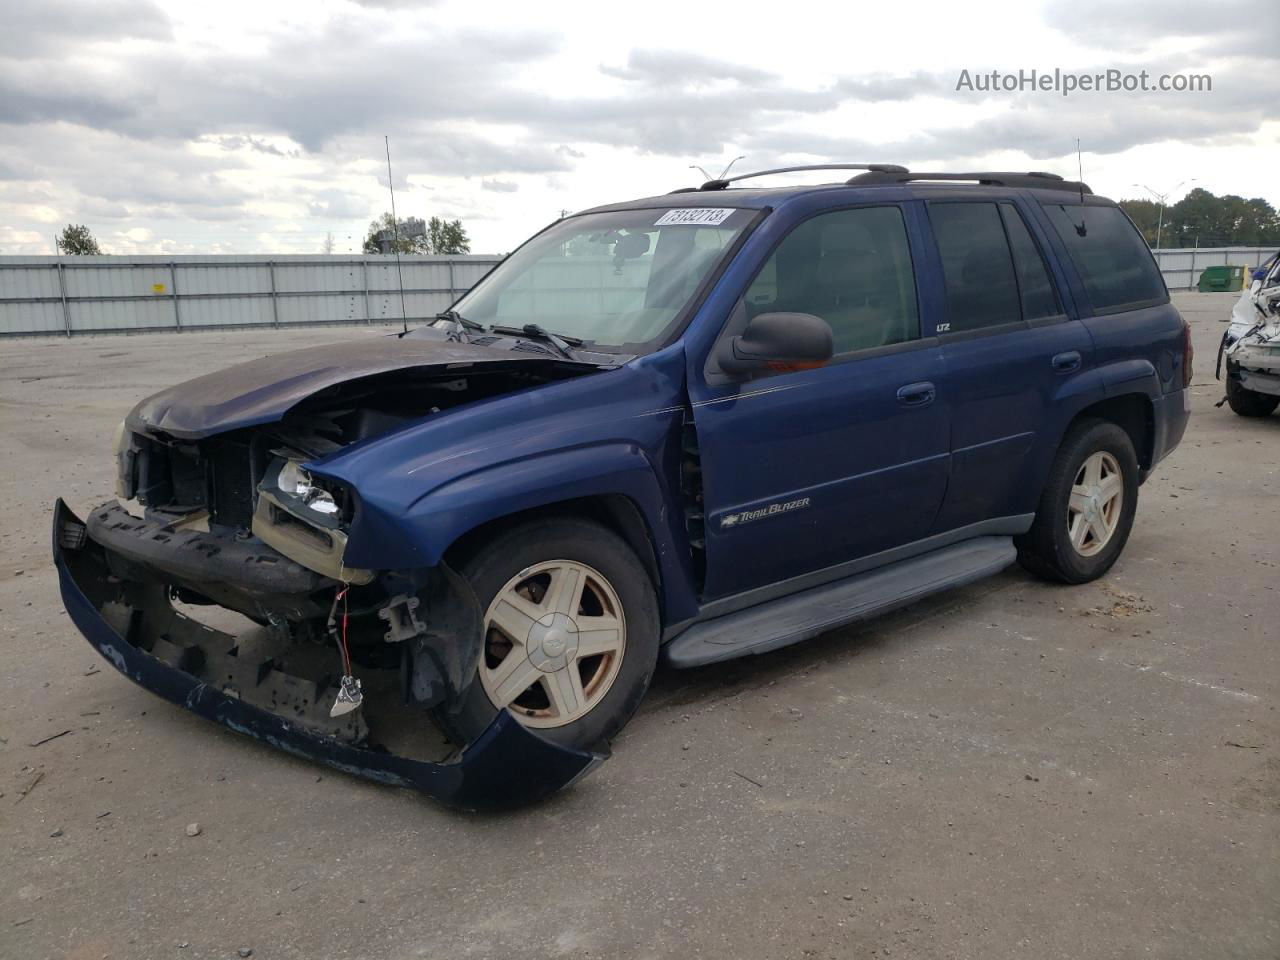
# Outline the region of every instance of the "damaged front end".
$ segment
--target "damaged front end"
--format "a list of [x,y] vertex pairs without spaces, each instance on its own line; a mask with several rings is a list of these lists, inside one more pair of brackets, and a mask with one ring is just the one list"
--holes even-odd
[[53,547],[66,609],[93,646],[124,675],[174,703],[285,750],[360,776],[424,791],[448,805],[475,810],[532,803],[587,773],[605,754],[569,749],[532,733],[505,710],[456,757],[430,715],[460,702],[476,672],[482,636],[479,605],[468,583],[441,561],[400,570],[347,566],[348,539],[363,510],[355,491],[318,473],[326,459],[448,409],[588,370],[538,359],[482,363],[459,345],[391,343],[338,354],[328,348],[269,358],[193,381],[141,402],[122,426],[116,442],[118,501],[96,507],[82,522],[59,500],[54,516]]
[[[532,803],[577,780],[602,760],[602,755],[567,749],[526,730],[509,712],[500,712],[490,727],[452,762],[432,762],[390,752],[371,731],[363,710],[334,718],[329,715],[339,679],[320,657],[293,657],[295,644],[287,634],[270,631],[254,645],[198,622],[174,607],[175,592],[160,584],[120,576],[132,564],[89,537],[89,528],[59,499],[53,514],[53,552],[65,608],[84,636],[123,675],[168,701],[283,750],[377,782],[417,789],[450,806],[466,809],[495,809]],[[423,712],[410,709],[400,722],[428,724]]]
[[1216,374],[1221,378],[1224,360],[1228,381],[1249,392],[1280,397],[1280,257],[1276,257],[1243,294],[1235,306],[1220,345]]

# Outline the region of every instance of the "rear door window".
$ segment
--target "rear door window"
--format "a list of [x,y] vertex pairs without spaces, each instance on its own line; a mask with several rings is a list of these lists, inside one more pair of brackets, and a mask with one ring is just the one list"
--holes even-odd
[[1022,322],[1022,310],[1011,252],[997,204],[993,202],[935,202],[928,205],[929,217],[942,261],[947,300],[946,322],[938,326],[936,333],[957,333]]
[[1071,204],[1043,204],[1044,209],[1067,250],[1096,312],[1115,312],[1168,301],[1168,295],[1163,280],[1146,243],[1125,214],[1118,207]]

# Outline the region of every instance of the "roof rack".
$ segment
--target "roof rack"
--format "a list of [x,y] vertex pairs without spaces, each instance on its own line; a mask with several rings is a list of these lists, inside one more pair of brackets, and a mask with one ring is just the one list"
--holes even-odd
[[[821,170],[860,170],[878,174],[908,174],[907,168],[893,164],[839,164],[802,165],[770,169],[737,175],[733,177],[709,180],[696,189],[700,191],[712,191],[725,189],[732,183],[747,179],[782,173]],[[675,192],[690,192],[688,188]]]
[[847,180],[848,185],[857,186],[924,181],[959,182],[975,182],[981,185],[1058,190],[1087,194],[1093,194],[1088,185],[1078,181],[1069,181],[1055,174],[1037,171],[1025,172],[982,172],[960,173],[938,172],[914,172],[901,169],[892,171],[872,170]]
[[845,181],[847,185],[858,186],[934,181],[939,182],[973,182],[981,185],[1069,191],[1084,194],[1092,194],[1090,187],[1079,181],[1069,181],[1056,174],[1040,171],[1018,172],[913,172],[902,166],[894,164],[853,164],[837,163],[782,167],[742,174],[732,177],[708,180],[698,187],[679,188],[670,193],[680,193],[724,190],[731,184],[742,180],[783,173],[825,170],[854,170],[865,171]]

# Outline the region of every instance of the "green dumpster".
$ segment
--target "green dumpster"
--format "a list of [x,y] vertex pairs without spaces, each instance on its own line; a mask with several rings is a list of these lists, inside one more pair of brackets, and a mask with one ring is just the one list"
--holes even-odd
[[1198,292],[1240,292],[1243,288],[1246,268],[1242,266],[1212,266],[1205,269],[1200,276],[1198,284]]

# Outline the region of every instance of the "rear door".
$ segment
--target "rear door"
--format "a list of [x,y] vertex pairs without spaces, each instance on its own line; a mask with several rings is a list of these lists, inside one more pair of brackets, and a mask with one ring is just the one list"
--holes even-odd
[[949,434],[947,407],[935,394],[943,363],[936,339],[923,339],[912,249],[902,208],[895,203],[826,211],[801,222],[780,241],[738,303],[720,337],[736,336],[753,316],[766,312],[803,312],[821,317],[832,326],[836,355],[827,367],[776,372],[744,381],[727,377],[709,360],[702,384],[690,384],[701,459],[706,523],[706,599],[714,599],[765,587],[786,591],[785,582],[819,570],[837,576],[836,566],[923,538],[941,503],[946,484]]
[[1015,204],[1005,199],[930,201],[927,208],[944,281],[946,304],[939,330],[946,369],[943,387],[952,405],[951,438],[951,481],[932,533],[980,525],[974,532],[1011,532],[1017,518],[1034,511],[1038,496],[1034,451],[1054,399],[1067,381],[1089,368],[1092,342],[1082,323],[1066,316],[1056,284],[1038,243]]

